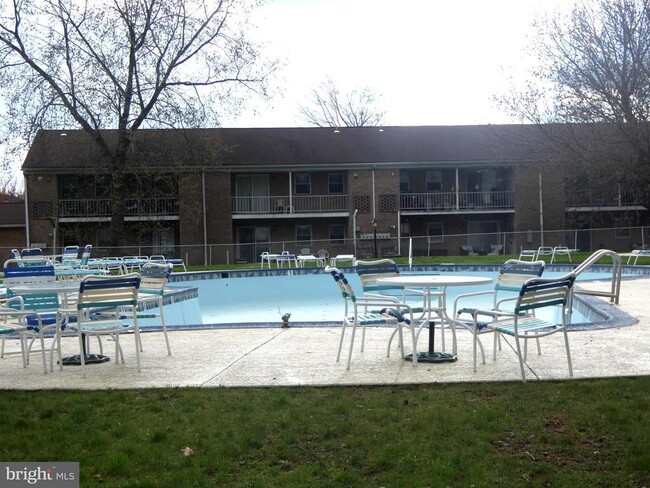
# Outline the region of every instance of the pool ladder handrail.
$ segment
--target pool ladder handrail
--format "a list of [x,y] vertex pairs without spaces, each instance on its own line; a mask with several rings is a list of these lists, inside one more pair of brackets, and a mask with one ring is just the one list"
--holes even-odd
[[578,294],[594,296],[600,296],[609,298],[612,303],[619,304],[620,291],[622,275],[622,261],[619,255],[614,251],[606,249],[602,249],[595,252],[579,265],[574,270],[575,275],[578,276],[604,257],[609,257],[613,260],[612,269],[611,289],[609,292],[603,291],[589,290],[581,288],[579,290],[574,287],[574,293]]

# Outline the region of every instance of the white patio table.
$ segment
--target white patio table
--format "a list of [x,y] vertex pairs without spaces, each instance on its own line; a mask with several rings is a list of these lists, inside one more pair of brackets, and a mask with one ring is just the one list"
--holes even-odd
[[[448,317],[446,305],[447,288],[453,286],[477,286],[491,283],[493,279],[488,277],[453,275],[404,274],[396,277],[379,278],[376,282],[396,286],[422,289],[425,295],[427,313],[423,319],[420,328],[428,321],[429,326],[429,347],[427,351],[418,353],[417,361],[433,363],[455,361],[457,360],[455,330],[453,321]],[[452,354],[434,351],[434,335],[435,327],[431,315],[431,311],[438,311],[443,325],[448,325],[452,328],[453,340]],[[432,307],[432,289],[441,291],[439,307]],[[411,355],[407,355],[404,359],[411,360]]]

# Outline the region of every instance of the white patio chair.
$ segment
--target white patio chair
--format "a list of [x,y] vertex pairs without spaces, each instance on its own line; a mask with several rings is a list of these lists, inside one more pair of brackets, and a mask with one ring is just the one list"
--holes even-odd
[[[165,317],[163,300],[166,286],[172,271],[172,264],[145,263],[142,267],[140,272],[141,280],[139,291],[139,303],[145,305],[151,301],[157,305],[165,339],[168,355],[171,355],[171,351]],[[138,318],[151,318],[151,314],[146,312],[138,312]]]
[[[340,290],[344,301],[344,312],[336,362],[339,362],[347,326],[352,328],[346,369],[350,369],[356,331],[357,327],[362,327],[361,352],[364,352],[365,334],[366,326],[389,325],[396,326],[400,349],[404,355],[403,334],[402,330],[405,326],[410,330],[413,347],[413,365],[417,364],[417,341],[411,308],[405,304],[388,299],[388,297],[378,298],[369,297],[357,298],[347,279],[339,269],[327,266],[325,272],[331,274]],[[387,357],[390,357],[390,348],[394,334],[391,334],[387,350]],[[381,310],[378,312],[365,312],[369,307]]]
[[[41,263],[37,266],[21,266],[21,260],[9,259],[4,264],[4,275],[7,295],[5,308],[14,310],[18,313],[5,315],[5,319],[19,329],[25,328],[20,332],[21,340],[25,343],[23,352],[25,364],[29,364],[31,352],[34,342],[39,341],[40,349],[33,352],[41,352],[44,372],[48,371],[46,359],[45,338],[45,333],[56,329],[56,315],[61,303],[58,292],[39,290],[39,286],[47,286],[56,283],[55,268],[51,262]],[[3,336],[0,351],[0,357],[5,357],[5,336]],[[33,287],[33,291],[15,291],[16,287]]]
[[[364,298],[390,300],[394,303],[404,303],[408,304],[417,321],[421,321],[429,311],[441,316],[441,294],[434,292],[429,294],[436,299],[436,304],[427,304],[427,296],[420,289],[407,289],[403,287],[377,283],[377,279],[400,276],[400,271],[395,262],[389,259],[380,259],[372,261],[357,260],[355,264],[357,273],[361,281]],[[441,338],[443,351],[445,347],[444,328],[441,328]],[[416,334],[417,341],[425,322],[421,322]],[[378,312],[375,307],[371,312]]]
[[[474,332],[481,328],[479,321],[479,316],[492,316],[495,320],[484,325],[485,329],[492,332],[513,337],[515,341],[515,352],[518,358],[522,381],[526,381],[525,366],[527,359],[527,341],[534,338],[537,342],[538,355],[542,355],[539,343],[539,339],[558,332],[563,332],[569,372],[569,377],[573,376],[567,328],[567,320],[571,304],[571,293],[576,274],[570,273],[559,278],[546,279],[542,278],[533,278],[526,281],[522,286],[517,297],[512,311],[475,309],[472,315]],[[557,312],[548,314],[554,318],[541,318],[535,313],[547,308],[558,308]],[[493,355],[495,361],[497,356],[495,347]],[[524,341],[523,351],[520,341]],[[476,352],[473,359],[476,365]]]
[[[512,311],[513,307],[505,308],[505,302],[510,301],[513,306],[513,301],[524,283],[529,279],[541,277],[545,269],[545,261],[539,261],[531,262],[513,259],[505,262],[501,267],[493,290],[473,292],[458,295],[454,301],[453,312],[452,316],[456,325],[469,330],[473,335],[473,370],[477,371],[476,359],[477,355],[477,345],[480,349],[483,365],[485,361],[484,349],[479,337],[482,333],[493,332],[486,327],[488,322],[495,316],[491,314],[487,317],[475,317],[476,310],[480,307],[467,307],[471,303],[475,303],[478,297],[491,298],[491,311],[506,310]],[[494,334],[494,348],[500,348],[499,334]]]
[[[141,278],[137,272],[124,275],[114,276],[86,276],[80,283],[78,300],[74,310],[64,310],[60,316],[64,314],[70,317],[73,313],[76,320],[58,321],[56,337],[60,368],[64,367],[61,355],[61,337],[75,332],[79,343],[79,357],[82,374],[86,378],[86,371],[87,339],[92,336],[111,336],[115,343],[115,363],[119,364],[120,358],[124,364],[124,358],[119,339],[121,334],[132,332],[135,340],[135,349],[137,369],[141,371],[140,360],[140,348],[141,342],[136,309]],[[122,319],[125,310],[130,311],[131,321]]]

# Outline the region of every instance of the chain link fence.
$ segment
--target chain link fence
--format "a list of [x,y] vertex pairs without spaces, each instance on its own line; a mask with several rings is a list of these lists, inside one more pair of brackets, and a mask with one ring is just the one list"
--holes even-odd
[[[541,246],[563,246],[585,252],[591,252],[601,249],[610,249],[620,252],[628,252],[634,249],[650,249],[650,226],[588,229],[577,229],[537,232],[533,231],[472,234],[453,234],[429,236],[403,236],[399,238],[389,234],[366,234],[355,239],[296,241],[271,241],[247,243],[166,246],[165,256],[183,259],[188,266],[228,265],[238,263],[259,263],[262,252],[279,253],[284,251],[294,254],[311,254],[326,253],[331,257],[341,254],[353,254],[359,259],[366,259],[403,256],[457,256],[472,253],[482,255],[518,255],[522,249],[536,249]],[[92,257],[135,256],[148,256],[160,254],[159,250],[150,246],[128,246],[119,248],[111,247],[93,247]],[[13,245],[0,247],[0,255],[7,259],[11,258],[12,249],[21,250],[28,247],[38,247],[47,255],[57,256],[61,254],[62,248],[53,249],[46,243],[32,243],[28,246],[18,242]],[[80,248],[87,243],[79,243]]]

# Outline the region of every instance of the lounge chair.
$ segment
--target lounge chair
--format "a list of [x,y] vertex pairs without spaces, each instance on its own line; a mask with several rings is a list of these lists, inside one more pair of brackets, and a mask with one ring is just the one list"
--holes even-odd
[[571,254],[572,250],[570,249],[566,246],[555,246],[553,249],[552,257],[551,259],[551,263],[555,262],[557,256],[565,255],[567,256],[570,263],[572,263]]
[[167,258],[163,255],[153,255],[149,257],[150,262],[167,264],[171,264],[174,268],[179,267],[183,268],[183,272],[187,272],[186,264],[183,259],[179,258]]
[[539,260],[541,256],[551,256],[551,263],[553,260],[554,252],[554,248],[552,247],[546,246],[542,246],[540,247],[539,247],[535,256],[535,260]]
[[519,254],[518,260],[523,261],[521,260],[526,260],[530,257],[531,261],[537,261],[537,250],[535,249],[521,249],[520,252],[520,256]]
[[[336,361],[339,362],[347,326],[352,328],[346,369],[350,369],[356,331],[357,327],[362,327],[361,353],[364,349],[365,335],[365,326],[391,325],[396,327],[399,339],[400,350],[404,353],[402,328],[406,327],[410,330],[413,347],[413,364],[417,364],[417,341],[411,308],[408,305],[391,300],[387,297],[379,298],[365,297],[357,298],[347,279],[339,269],[327,266],[324,271],[330,274],[334,279],[341,292],[344,302],[344,309],[341,332]],[[387,351],[387,357],[389,357],[391,344],[394,334],[391,334]],[[363,312],[369,308],[380,309],[380,313]]]
[[66,246],[63,251],[59,265],[66,267],[74,267],[78,265],[80,261],[79,258],[79,246]]
[[630,253],[619,253],[619,256],[628,258],[626,264],[636,265],[639,258],[642,257],[650,257],[650,250],[642,250],[639,249],[631,251]]

